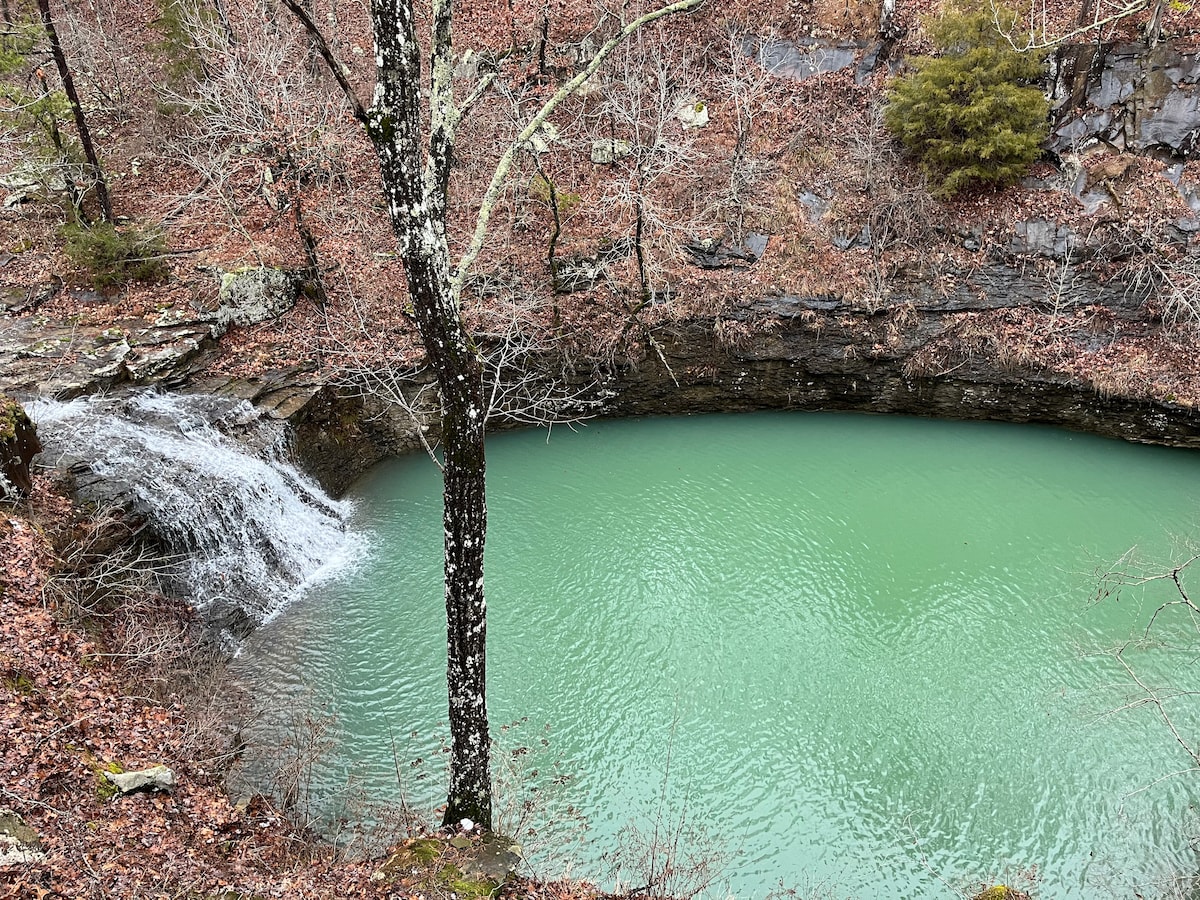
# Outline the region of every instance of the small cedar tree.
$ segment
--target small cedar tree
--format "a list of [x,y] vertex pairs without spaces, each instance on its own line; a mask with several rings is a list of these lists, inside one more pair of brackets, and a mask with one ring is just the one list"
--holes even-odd
[[1041,54],[1017,50],[1004,35],[1013,33],[1015,13],[985,6],[982,10],[951,6],[929,25],[930,34],[941,54],[915,61],[912,73],[895,79],[890,89],[884,122],[935,183],[934,195],[945,199],[973,186],[1003,187],[1020,179],[1040,154],[1047,127],[1049,107],[1040,85],[1043,75]]
[[131,281],[154,282],[164,280],[167,275],[165,236],[159,228],[126,225],[119,229],[107,221],[90,226],[70,223],[63,227],[64,251],[70,260],[88,271],[94,288],[102,290],[123,285]]

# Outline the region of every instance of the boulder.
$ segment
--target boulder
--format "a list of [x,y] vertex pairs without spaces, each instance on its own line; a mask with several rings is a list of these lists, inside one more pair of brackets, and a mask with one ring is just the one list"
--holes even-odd
[[707,125],[710,117],[707,105],[701,100],[693,98],[687,98],[677,107],[675,115],[684,129],[691,128],[699,128]]
[[872,231],[869,223],[864,225],[856,231],[852,228],[848,229],[842,227],[835,233],[831,235],[830,240],[834,247],[843,251],[855,249],[868,249],[872,247],[873,243]]
[[618,139],[604,139],[593,141],[590,156],[592,163],[599,165],[609,165],[628,157],[632,152],[632,146],[629,141]]
[[514,874],[524,861],[523,850],[520,844],[502,835],[494,833],[484,833],[479,841],[473,844],[469,853],[464,854],[460,867],[464,875],[471,880],[503,883]]
[[104,772],[104,776],[113,784],[122,795],[143,791],[152,791],[169,792],[175,787],[176,777],[174,771],[165,765],[157,765],[146,769],[120,773]]
[[295,273],[288,270],[260,266],[239,269],[224,273],[221,278],[219,293],[218,325],[222,327],[234,324],[246,326],[274,319],[294,306],[299,292],[299,280]]
[[460,834],[449,838],[433,836],[405,840],[391,851],[387,859],[372,876],[372,881],[378,883],[393,883],[403,879],[405,884],[429,893],[441,893],[437,888],[450,882],[454,883],[459,897],[477,897],[494,896],[502,884],[509,879],[524,860],[522,847],[517,843],[497,833]]
[[1010,242],[1009,251],[1016,255],[1034,255],[1057,260],[1066,260],[1078,251],[1079,239],[1073,228],[1067,225],[1045,220],[1024,220],[1014,223],[1014,236]]
[[59,166],[33,162],[24,162],[13,171],[0,176],[0,187],[10,192],[4,199],[3,206],[7,209],[27,202],[52,199],[66,192],[67,185]]
[[728,234],[721,238],[703,239],[684,244],[683,248],[697,265],[705,269],[744,268],[758,261],[765,251],[768,241],[767,235],[753,232],[746,234],[739,240]]
[[40,862],[44,856],[37,833],[25,823],[23,819],[10,809],[0,807],[0,867],[26,865]]
[[558,142],[559,138],[558,129],[551,123],[547,121],[542,123],[540,127],[523,143],[523,148],[536,154],[547,152],[553,144]]
[[0,395],[0,499],[18,499],[27,496],[32,486],[30,464],[33,458],[42,448],[36,433],[35,426],[22,406],[10,398]]
[[[861,45],[817,38],[802,38],[794,42],[780,38],[747,36],[742,41],[742,52],[753,59],[765,70],[775,76],[792,80],[805,80],[814,76],[847,68],[854,65],[856,57],[862,49]],[[862,70],[868,73],[886,61],[894,42],[884,41],[863,57]]]
[[554,270],[554,286],[556,293],[568,293],[573,291],[588,290],[604,279],[609,265],[625,258],[634,250],[633,238],[622,238],[608,245],[600,247],[593,253],[577,253],[557,261]]

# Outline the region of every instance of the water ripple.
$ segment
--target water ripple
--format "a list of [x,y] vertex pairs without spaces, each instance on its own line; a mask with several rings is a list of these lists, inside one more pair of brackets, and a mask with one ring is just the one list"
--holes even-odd
[[[595,424],[579,435],[501,435],[490,448],[492,531],[489,537],[489,701],[494,723],[529,716],[529,729],[550,725],[548,752],[577,777],[570,800],[591,817],[593,846],[611,845],[629,819],[704,823],[735,855],[733,887],[745,896],[761,896],[777,884],[822,883],[870,898],[885,884],[911,896],[935,896],[943,887],[929,872],[964,883],[1037,865],[1045,897],[1085,898],[1105,884],[1143,883],[1180,857],[1186,794],[1180,781],[1138,791],[1181,763],[1151,715],[1102,715],[1122,705],[1129,686],[1097,647],[1121,640],[1153,602],[1089,605],[1096,560],[1114,560],[1133,544],[1166,548],[1169,532],[1194,523],[1200,499],[1197,458],[1037,429],[828,416],[757,415],[722,419]],[[357,491],[364,521],[387,546],[368,569],[293,610],[261,635],[251,661],[265,697],[305,681],[332,695],[348,752],[369,771],[390,772],[391,734],[421,733],[413,752],[437,754],[436,723],[445,719],[437,478],[432,466],[407,459],[373,474]],[[1150,654],[1144,663],[1163,672],[1169,661]]]

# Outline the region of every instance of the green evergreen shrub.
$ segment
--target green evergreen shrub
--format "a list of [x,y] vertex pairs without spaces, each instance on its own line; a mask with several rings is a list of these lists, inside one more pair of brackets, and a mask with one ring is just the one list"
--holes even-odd
[[190,30],[192,22],[216,22],[217,12],[206,5],[197,5],[188,0],[158,0],[160,15],[154,24],[162,38],[151,46],[162,58],[168,81],[171,85],[178,85],[202,78],[204,74],[204,64]]
[[16,72],[26,65],[28,56],[36,49],[39,42],[44,39],[45,33],[41,23],[31,19],[20,18],[7,23],[0,36],[0,75],[7,76]]
[[974,10],[952,4],[928,29],[941,55],[915,61],[913,72],[892,82],[884,122],[935,183],[934,194],[945,199],[973,186],[1001,187],[1019,180],[1040,154],[1048,119],[1048,105],[1039,85],[1043,75],[1041,54],[1016,50],[1000,30],[1013,35],[1017,18],[1013,12],[989,7]]
[[103,289],[124,284],[130,281],[156,281],[165,277],[167,270],[165,259],[165,237],[160,229],[125,226],[119,229],[110,223],[105,222],[90,227],[74,224],[64,225],[65,253],[73,262],[89,271],[96,289]]
[[19,20],[8,25],[0,36],[0,98],[5,102],[0,110],[0,124],[10,126],[19,135],[32,137],[31,132],[44,133],[46,137],[58,136],[59,123],[70,118],[73,112],[63,90],[47,90],[41,80],[31,76],[36,67],[38,47],[45,39],[45,30],[39,21]]

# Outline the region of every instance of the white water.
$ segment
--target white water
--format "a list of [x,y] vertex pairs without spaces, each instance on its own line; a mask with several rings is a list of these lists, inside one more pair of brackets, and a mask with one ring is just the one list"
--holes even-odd
[[[263,421],[248,402],[216,397],[145,393],[122,398],[92,398],[69,401],[38,400],[27,407],[46,449],[40,461],[50,465],[71,465],[100,501],[126,504],[143,517],[169,553],[179,558],[183,585],[199,607],[221,619],[255,625],[268,622],[304,591],[360,557],[366,540],[347,526],[352,504],[332,500],[310,479],[292,466],[284,457],[282,428]],[[242,433],[247,442],[236,441],[224,432]]]

